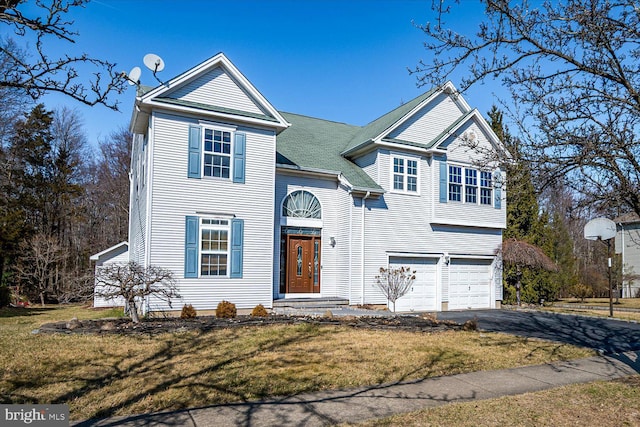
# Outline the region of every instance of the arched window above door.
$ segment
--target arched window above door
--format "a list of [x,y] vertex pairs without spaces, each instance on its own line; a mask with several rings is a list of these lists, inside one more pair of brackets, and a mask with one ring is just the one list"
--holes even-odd
[[283,203],[282,214],[283,217],[310,218],[317,219],[321,219],[321,206],[319,201],[314,195],[307,191],[302,190],[298,190],[289,194],[285,199]]

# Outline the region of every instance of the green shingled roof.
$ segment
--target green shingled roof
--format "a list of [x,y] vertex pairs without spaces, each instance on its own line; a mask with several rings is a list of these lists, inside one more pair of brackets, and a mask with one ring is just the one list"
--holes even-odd
[[378,136],[395,123],[406,115],[421,103],[437,91],[437,87],[427,92],[402,105],[388,113],[382,116],[363,127],[354,135],[349,143],[344,147],[342,152],[345,153],[357,147],[365,144],[369,141]]
[[292,125],[277,136],[277,163],[308,170],[321,170],[341,172],[346,179],[357,189],[365,189],[382,191],[381,187],[358,166],[340,154],[345,146],[361,128],[356,126],[293,114],[281,112],[282,116]]

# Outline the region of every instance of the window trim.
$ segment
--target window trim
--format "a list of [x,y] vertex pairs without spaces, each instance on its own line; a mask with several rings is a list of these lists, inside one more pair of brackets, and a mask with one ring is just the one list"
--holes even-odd
[[[199,120],[198,124],[200,128],[200,177],[208,179],[217,179],[227,181],[233,181],[235,152],[236,133],[238,129],[236,126],[228,125],[221,123],[211,122],[204,120]],[[204,162],[205,154],[229,156],[229,177],[225,178],[221,176],[205,175],[204,170]],[[205,140],[205,135],[207,130],[211,130],[215,135],[215,131],[229,132],[229,154],[222,154],[211,151],[206,151],[204,142]]]
[[[232,237],[231,222],[232,218],[219,216],[207,216],[203,217],[199,217],[198,224],[199,228],[198,233],[198,278],[230,278],[231,258],[231,251]],[[226,251],[215,251],[209,250],[205,251],[202,247],[202,239],[204,230],[223,230],[227,232],[227,247]],[[202,259],[203,255],[214,255],[216,254],[226,254],[226,274],[206,275],[202,273]],[[226,225],[218,224],[204,224],[204,221],[226,221]]]
[[[220,180],[233,181],[234,165],[235,133],[235,128],[229,128],[224,126],[212,125],[201,125],[201,166],[200,164],[201,171],[201,177],[209,179],[216,179]],[[228,177],[209,175],[205,173],[205,155],[218,156],[223,156],[229,158],[229,175]],[[205,146],[206,134],[209,129],[212,133],[212,137],[214,136],[216,131],[225,132],[229,133],[229,153],[218,153],[214,151],[206,151]],[[215,166],[212,163],[212,173]],[[213,138],[212,140],[212,150],[214,145]]]
[[[421,158],[418,156],[413,156],[405,154],[391,153],[389,162],[390,182],[390,192],[399,194],[416,195],[420,195],[421,188],[420,183],[421,170],[420,163]],[[396,159],[403,161],[403,173],[395,173],[395,163]],[[409,177],[415,177],[416,181],[415,185],[417,190],[408,190],[408,181]],[[401,175],[403,188],[399,189],[395,189],[395,178],[397,175]],[[415,175],[408,172],[409,169],[408,162],[415,162],[415,167],[416,171]]]

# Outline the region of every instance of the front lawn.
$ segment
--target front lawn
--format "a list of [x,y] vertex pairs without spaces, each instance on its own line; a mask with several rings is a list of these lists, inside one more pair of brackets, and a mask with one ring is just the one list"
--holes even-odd
[[224,329],[205,332],[193,331],[155,335],[131,335],[31,334],[32,330],[44,323],[77,317],[81,319],[105,317],[116,313],[73,307],[0,310],[0,393],[3,403],[69,403],[72,420],[123,415],[239,401],[318,390],[353,387],[482,370],[498,369],[592,356],[592,351],[566,345],[493,333],[450,331],[434,333],[359,329],[343,326],[302,324]]
[[543,391],[480,401],[452,404],[377,420],[368,421],[357,425],[361,427],[414,426],[446,427],[451,426],[463,427],[516,426],[557,427],[592,426],[604,427],[635,426],[640,425],[640,377],[636,376],[613,381],[571,385]]

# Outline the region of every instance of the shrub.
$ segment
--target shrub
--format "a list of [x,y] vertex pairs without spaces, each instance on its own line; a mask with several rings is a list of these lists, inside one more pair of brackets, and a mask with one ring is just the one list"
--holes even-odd
[[465,331],[474,331],[478,330],[478,322],[477,318],[475,318],[471,320],[468,320],[463,324],[462,329]]
[[185,319],[189,319],[196,318],[197,314],[196,309],[190,304],[186,305],[184,305],[181,312],[180,318]]
[[593,294],[593,290],[589,286],[582,284],[577,284],[571,289],[570,294],[574,297],[578,299],[582,302],[587,298],[591,297]]
[[236,306],[233,303],[223,300],[218,305],[216,309],[216,318],[235,318],[237,314]]
[[258,305],[254,307],[251,313],[252,318],[253,317],[268,317],[269,314],[265,308],[262,304],[258,304]]

